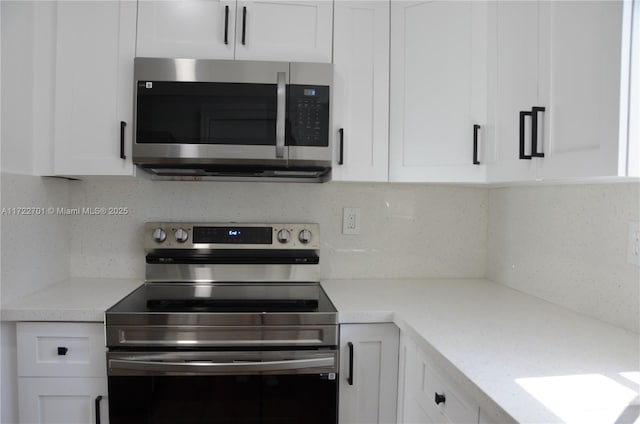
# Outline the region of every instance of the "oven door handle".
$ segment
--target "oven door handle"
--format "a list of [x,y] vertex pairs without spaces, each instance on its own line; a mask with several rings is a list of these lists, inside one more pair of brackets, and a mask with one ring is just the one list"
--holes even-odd
[[317,368],[335,368],[335,357],[326,357],[289,360],[267,361],[212,362],[203,360],[183,362],[137,360],[123,359],[109,359],[109,368],[113,370],[123,370],[145,372],[152,372],[177,374],[181,373],[196,374],[244,374],[266,372],[291,371],[292,372]]

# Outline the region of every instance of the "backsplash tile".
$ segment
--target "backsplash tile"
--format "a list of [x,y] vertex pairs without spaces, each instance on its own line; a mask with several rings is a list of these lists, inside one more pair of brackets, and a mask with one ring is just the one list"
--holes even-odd
[[[144,222],[154,220],[242,222],[319,222],[321,230],[321,274],[323,278],[446,277],[479,277],[484,276],[487,215],[487,189],[441,186],[338,183],[320,184],[183,182],[136,180],[96,180],[72,182],[72,207],[128,207],[130,212],[125,216],[74,216],[71,252],[72,275],[79,276],[143,277],[142,227]],[[360,235],[342,235],[342,207],[357,207],[361,209],[362,226]]]
[[489,193],[489,210],[487,278],[577,311],[634,331],[640,332],[640,267],[627,263],[627,243],[628,221],[638,221],[640,214],[640,183],[612,183],[608,184],[589,184],[515,187],[491,189]]
[[[2,303],[8,302],[18,297],[28,294],[69,277],[70,267],[71,217],[56,214],[57,208],[65,208],[69,202],[69,187],[66,180],[2,173],[0,179],[2,208],[45,208],[44,212],[34,209],[27,213],[14,213],[6,209],[2,216],[0,292]],[[52,207],[55,211],[47,210]]]

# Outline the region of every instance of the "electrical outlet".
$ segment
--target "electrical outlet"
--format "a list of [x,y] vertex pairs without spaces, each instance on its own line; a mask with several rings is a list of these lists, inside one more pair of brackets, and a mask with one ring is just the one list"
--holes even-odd
[[640,222],[634,221],[629,223],[628,241],[627,256],[627,261],[632,264],[639,265],[640,267]]
[[342,233],[346,235],[356,235],[360,233],[360,208],[343,208],[343,220]]

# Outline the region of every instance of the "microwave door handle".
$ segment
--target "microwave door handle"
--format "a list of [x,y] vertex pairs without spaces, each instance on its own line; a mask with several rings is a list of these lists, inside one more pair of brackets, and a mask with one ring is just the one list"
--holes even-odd
[[276,129],[276,158],[284,158],[285,142],[285,126],[286,104],[286,76],[285,72],[277,72],[277,106]]

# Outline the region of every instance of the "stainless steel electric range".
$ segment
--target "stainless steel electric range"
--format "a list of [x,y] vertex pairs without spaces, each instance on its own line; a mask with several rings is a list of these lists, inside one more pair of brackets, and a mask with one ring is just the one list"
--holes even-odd
[[338,353],[338,335],[337,312],[319,284],[319,228],[317,224],[237,224],[152,222],[145,225],[144,240],[146,259],[146,282],[106,312],[106,337],[108,352],[109,407],[111,424],[216,423],[337,423]]

